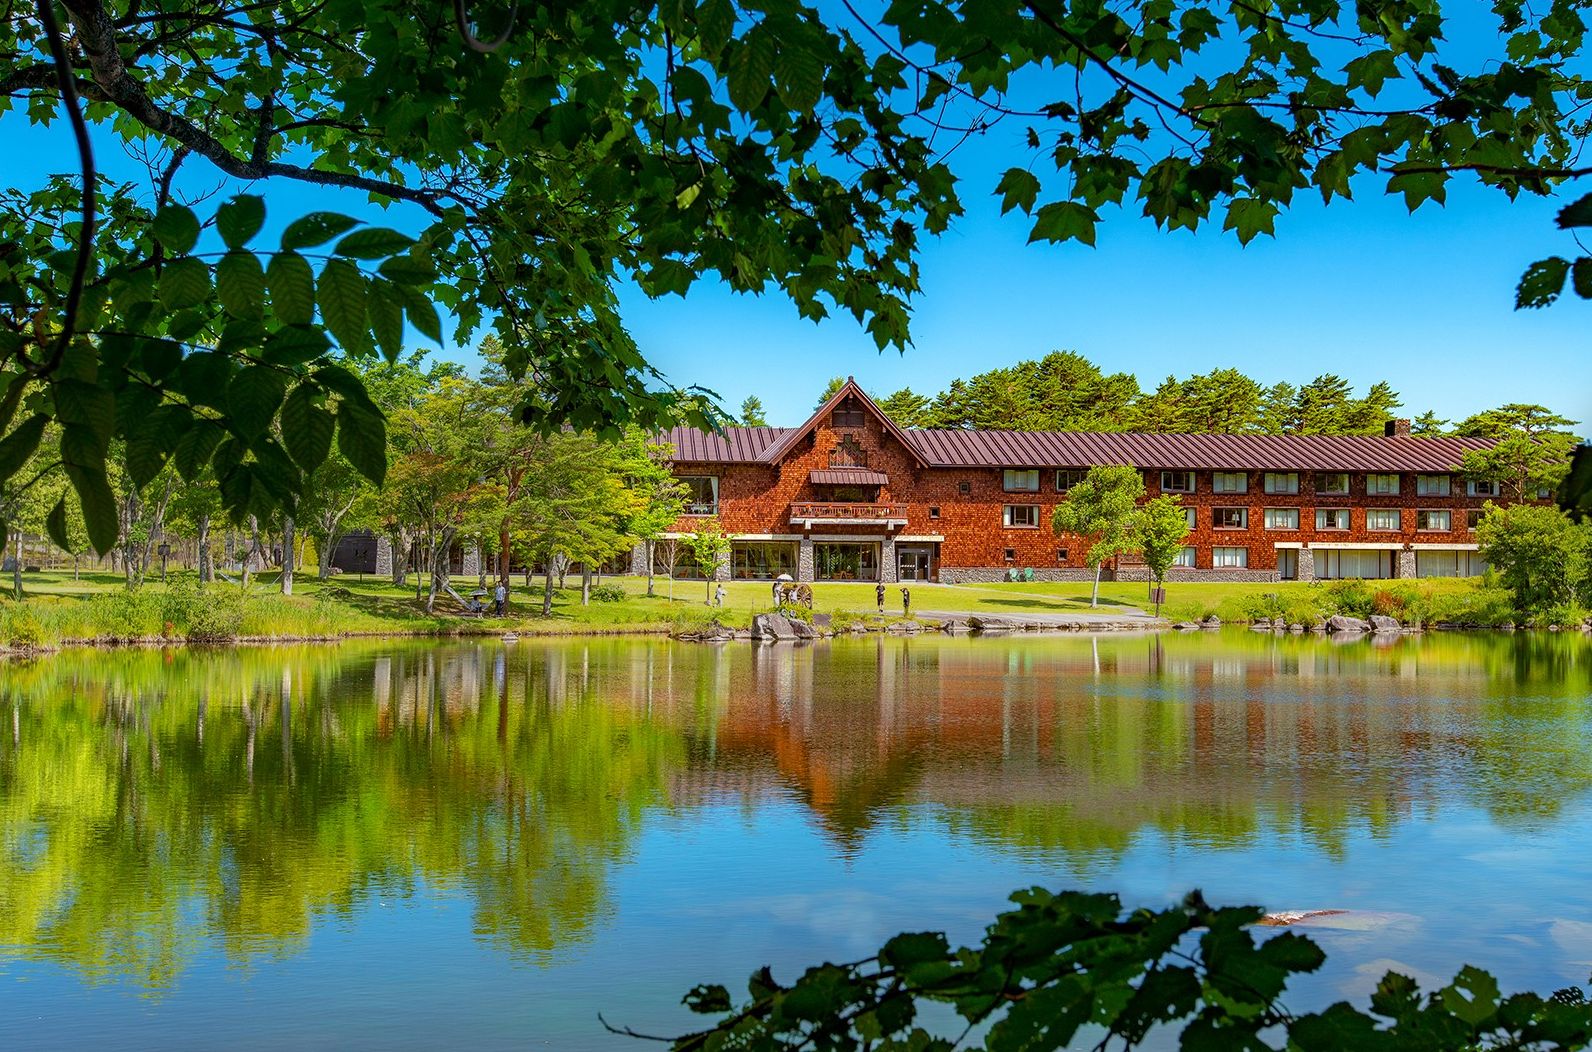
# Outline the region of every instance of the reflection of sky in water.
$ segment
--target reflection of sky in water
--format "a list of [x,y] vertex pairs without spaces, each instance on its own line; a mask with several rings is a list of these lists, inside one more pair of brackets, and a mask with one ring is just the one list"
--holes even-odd
[[[1579,639],[1429,637],[1376,652],[1232,633],[1219,638],[872,642],[792,652],[626,642],[245,652],[192,656],[162,668],[148,655],[75,655],[6,670],[0,704],[17,707],[23,733],[0,746],[0,907],[28,906],[34,926],[0,920],[0,1042],[31,1047],[333,1044],[346,1047],[642,1048],[603,1033],[595,1017],[663,1034],[688,1024],[677,998],[700,980],[739,987],[762,962],[786,972],[821,959],[861,957],[899,929],[942,929],[971,941],[1014,887],[1032,883],[1117,890],[1128,903],[1165,903],[1198,886],[1214,901],[1353,910],[1352,920],[1311,931],[1330,953],[1328,969],[1295,985],[1294,1007],[1364,995],[1387,968],[1438,981],[1469,960],[1494,969],[1505,988],[1565,986],[1592,972],[1592,904],[1582,846],[1592,834],[1587,645]],[[41,875],[74,818],[63,806],[105,809],[65,868]]]

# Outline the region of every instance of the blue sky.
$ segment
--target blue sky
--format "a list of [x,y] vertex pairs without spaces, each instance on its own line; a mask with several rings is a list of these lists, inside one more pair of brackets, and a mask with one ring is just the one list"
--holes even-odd
[[[1428,205],[1412,216],[1373,179],[1357,184],[1358,201],[1325,207],[1309,194],[1278,219],[1276,239],[1260,237],[1245,248],[1213,227],[1197,234],[1160,232],[1134,208],[1107,214],[1094,249],[1078,244],[1028,246],[1025,216],[1000,217],[992,188],[1005,166],[1024,161],[1019,127],[1001,126],[956,154],[967,212],[944,237],[925,240],[912,348],[880,353],[849,316],[810,324],[781,295],[738,296],[707,280],[686,297],[651,301],[632,287],[622,294],[627,322],[644,353],[675,383],[707,385],[733,410],[749,394],[758,395],[776,425],[803,420],[829,376],[850,375],[881,396],[904,386],[931,395],[956,378],[1060,349],[1078,351],[1109,371],[1129,371],[1150,388],[1163,377],[1234,366],[1264,382],[1304,382],[1323,372],[1336,372],[1361,389],[1383,378],[1401,393],[1409,416],[1430,408],[1450,420],[1507,401],[1539,402],[1580,421],[1592,420],[1592,391],[1584,381],[1588,304],[1571,298],[1543,311],[1516,312],[1512,300],[1515,281],[1533,259],[1577,251],[1552,221],[1563,200],[1509,199],[1461,179],[1451,182],[1447,207]],[[75,164],[66,127],[35,128],[14,112],[0,116],[0,137],[9,183],[24,187]],[[372,212],[361,195],[296,186],[270,186],[271,229],[314,207]],[[121,178],[142,178],[142,171],[110,140],[101,139],[100,167]],[[185,177],[191,189],[215,184],[217,176],[192,161]],[[468,362],[470,349],[454,347],[442,353]],[[401,213],[380,222],[406,227]]]

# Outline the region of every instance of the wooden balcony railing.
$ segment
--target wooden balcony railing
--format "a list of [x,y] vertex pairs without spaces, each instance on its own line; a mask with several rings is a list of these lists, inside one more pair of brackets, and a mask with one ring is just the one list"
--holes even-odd
[[859,523],[877,523],[906,522],[906,510],[903,505],[859,502],[795,502],[790,505],[790,518],[793,522],[802,521],[829,521]]

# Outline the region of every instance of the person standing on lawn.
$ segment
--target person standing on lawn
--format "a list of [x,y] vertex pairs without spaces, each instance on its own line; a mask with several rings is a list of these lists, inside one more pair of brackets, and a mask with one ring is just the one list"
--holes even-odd
[[507,590],[501,578],[495,587],[494,596],[494,612],[496,617],[501,618],[506,616]]
[[903,585],[900,590],[901,590],[903,606],[903,616],[910,616],[910,591],[908,587]]
[[882,615],[884,612],[886,596],[886,588],[883,583],[879,583],[876,587],[876,596],[878,612]]

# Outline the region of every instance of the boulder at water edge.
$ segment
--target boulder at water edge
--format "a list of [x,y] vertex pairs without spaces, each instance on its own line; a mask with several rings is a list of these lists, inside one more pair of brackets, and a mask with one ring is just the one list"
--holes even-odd
[[1362,634],[1370,631],[1371,625],[1365,620],[1345,615],[1334,615],[1326,621],[1326,629],[1329,633],[1338,634]]

